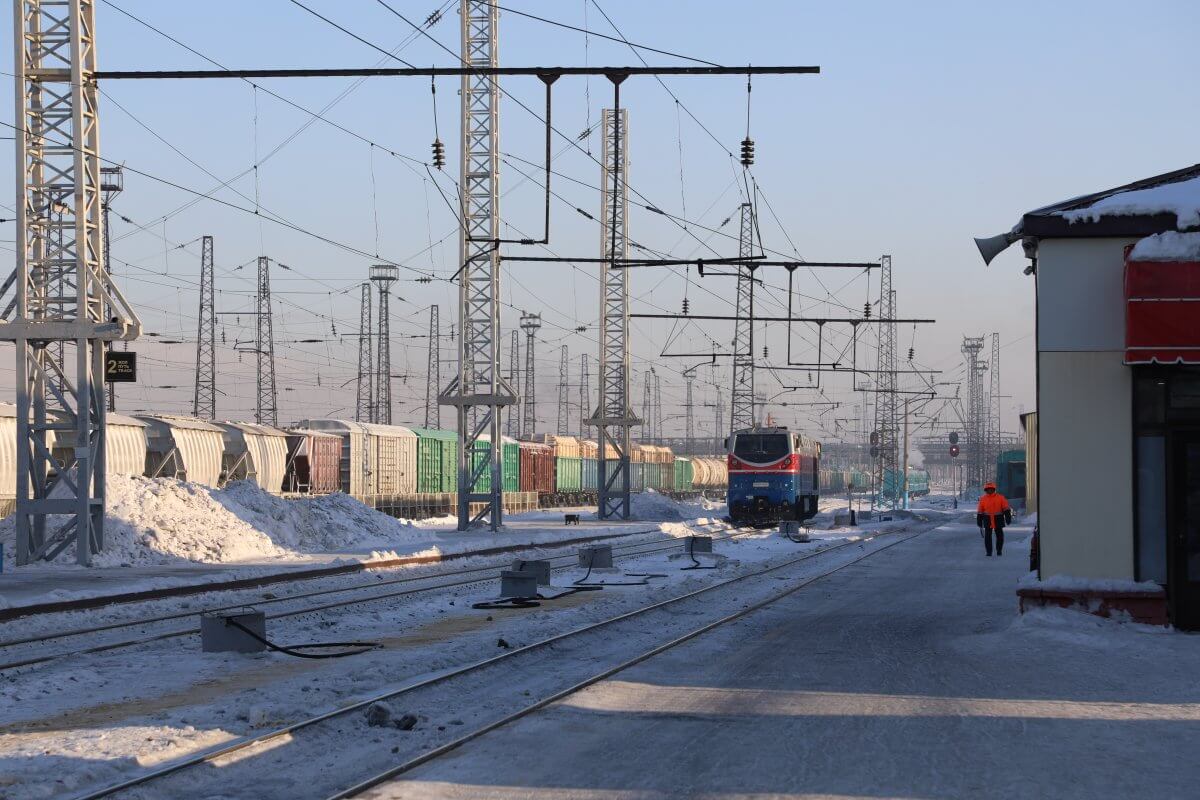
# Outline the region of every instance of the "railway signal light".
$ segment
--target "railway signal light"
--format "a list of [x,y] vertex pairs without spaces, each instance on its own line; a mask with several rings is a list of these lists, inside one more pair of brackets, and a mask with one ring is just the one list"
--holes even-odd
[[950,447],[949,453],[952,458],[957,458],[960,453],[960,448],[955,444]]
[[869,443],[873,446],[879,444],[880,439],[878,431],[873,431],[869,437]]
[[870,449],[870,454],[872,458],[879,458],[880,449],[876,446],[872,446]]
[[949,440],[950,444],[957,444],[959,440],[959,436],[957,432],[949,432]]

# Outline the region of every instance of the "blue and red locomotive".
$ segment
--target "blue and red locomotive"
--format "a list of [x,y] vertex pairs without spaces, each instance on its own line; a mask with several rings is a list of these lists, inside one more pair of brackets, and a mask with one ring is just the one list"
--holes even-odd
[[819,485],[820,444],[784,427],[755,427],[734,432],[727,441],[728,484],[727,503],[731,521],[737,524],[768,525],[778,524],[782,520],[806,520],[816,515],[818,509]]

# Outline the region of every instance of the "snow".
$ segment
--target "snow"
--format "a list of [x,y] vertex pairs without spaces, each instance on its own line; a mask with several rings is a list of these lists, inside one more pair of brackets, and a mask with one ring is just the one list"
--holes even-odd
[[1018,587],[1022,589],[1038,589],[1048,591],[1075,592],[1114,592],[1137,593],[1161,593],[1162,587],[1154,581],[1139,582],[1130,580],[1087,578],[1057,574],[1051,576],[1043,580],[1038,580],[1036,572],[1029,572],[1018,581]]
[[1141,215],[1172,213],[1176,215],[1178,228],[1186,228],[1200,225],[1200,177],[1142,189],[1122,192],[1105,197],[1084,208],[1057,212],[1070,222],[1084,221],[1095,222],[1106,216]]
[[[325,552],[350,547],[382,547],[430,539],[432,534],[369,508],[342,494],[292,500],[271,495],[251,482],[238,482],[222,490],[167,478],[109,476],[104,549],[93,558],[95,567],[166,565],[187,562],[218,564],[270,560],[288,560],[310,552]],[[15,559],[15,517],[0,520],[0,541],[4,542],[6,564]],[[75,558],[71,547],[55,560],[65,565]]]
[[1139,261],[1182,261],[1193,262],[1200,261],[1200,232],[1181,233],[1174,231],[1168,231],[1143,238],[1136,243],[1129,256],[1130,260]]

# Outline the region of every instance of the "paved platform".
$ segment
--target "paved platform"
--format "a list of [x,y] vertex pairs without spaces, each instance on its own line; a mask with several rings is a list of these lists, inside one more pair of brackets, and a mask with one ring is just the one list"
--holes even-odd
[[1177,633],[1158,633],[1061,610],[1023,618],[1016,614],[1015,582],[1027,569],[1029,529],[1012,528],[1004,557],[985,558],[979,536],[972,525],[950,525],[869,558],[766,609],[666,653],[469,744],[365,796],[377,798],[899,798],[1091,798],[1195,796],[1200,766],[1193,756],[1200,733],[1200,639]]

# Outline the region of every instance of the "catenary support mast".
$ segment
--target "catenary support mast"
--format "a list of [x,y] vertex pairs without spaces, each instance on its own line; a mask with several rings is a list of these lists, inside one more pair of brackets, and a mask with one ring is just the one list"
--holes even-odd
[[526,333],[525,352],[524,383],[522,417],[520,433],[522,438],[529,440],[533,438],[536,426],[536,380],[535,337],[542,324],[540,314],[523,314],[520,320],[520,327]]
[[568,436],[570,423],[569,384],[569,356],[567,344],[563,344],[560,349],[559,384],[556,434],[560,436]]
[[440,338],[439,307],[436,303],[430,306],[429,345],[427,364],[427,381],[425,401],[425,415],[424,424],[425,428],[440,428],[440,406],[437,401],[437,388],[440,384],[441,369],[440,352]]
[[390,315],[389,302],[391,288],[398,278],[399,268],[389,264],[377,264],[370,267],[370,280],[376,284],[378,291],[378,313],[376,350],[377,354],[377,363],[375,383],[376,391],[373,422],[388,425],[392,424],[392,381],[390,351]]
[[608,260],[601,266],[600,295],[601,313],[600,328],[598,405],[589,422],[598,428],[598,516],[603,519],[618,517],[628,519],[630,515],[630,467],[631,427],[641,422],[632,411],[629,400],[628,305],[628,269],[617,267],[617,262],[628,259],[628,191],[627,187],[628,155],[628,111],[619,108],[602,110],[601,127],[603,135],[601,186],[601,255]]
[[[499,90],[495,77],[470,71],[461,77],[461,120],[460,237],[459,374],[442,395],[443,403],[456,406],[459,437],[458,528],[464,530],[484,522],[493,530],[502,526],[501,411],[515,399],[513,389],[500,377],[500,319],[498,126]],[[485,0],[461,0],[461,59],[465,67],[493,69],[498,65],[497,40],[498,6]],[[480,512],[471,514],[471,503],[482,503]],[[490,469],[490,483],[485,491],[484,473]]]
[[216,343],[216,327],[214,265],[214,237],[206,234],[202,238],[201,262],[195,379],[192,414],[200,419],[214,420],[216,416]]
[[257,383],[256,422],[261,425],[278,426],[277,386],[276,382],[271,293],[269,271],[270,258],[260,255],[257,266],[257,291],[256,296],[257,306],[255,351],[256,349],[256,373]]
[[[137,338],[142,325],[104,269],[93,0],[16,0],[15,8],[16,188],[16,265],[2,291],[12,290],[0,328],[0,339],[14,341],[16,360],[16,553],[18,565],[55,556],[74,543],[77,563],[87,564],[104,543],[106,412],[103,359],[106,343]],[[52,427],[70,455],[61,462],[49,450],[47,437]],[[49,397],[51,386],[62,388]]]
[[[885,476],[892,475],[894,489],[890,501],[893,508],[898,506],[895,488],[899,486],[900,476],[898,472],[899,455],[897,399],[898,395],[896,337],[895,325],[896,313],[896,295],[892,287],[892,268],[890,255],[885,255],[881,257],[880,322],[878,328],[879,344],[876,385],[877,389],[875,426],[878,436],[875,485],[880,493],[885,485]],[[882,503],[886,498],[878,497],[876,501]]]
[[[754,406],[754,364],[753,339],[754,281],[752,263],[747,261],[738,265],[735,331],[733,345],[733,365],[731,407],[731,431],[753,427],[755,419]],[[754,255],[754,211],[751,203],[743,203],[740,208],[739,258],[748,259]]]
[[374,371],[372,341],[373,334],[372,313],[372,299],[371,286],[367,281],[361,284],[360,318],[356,404],[356,412],[355,421],[360,422],[372,422],[374,417]]

